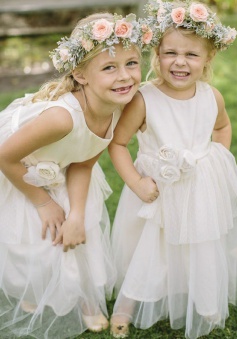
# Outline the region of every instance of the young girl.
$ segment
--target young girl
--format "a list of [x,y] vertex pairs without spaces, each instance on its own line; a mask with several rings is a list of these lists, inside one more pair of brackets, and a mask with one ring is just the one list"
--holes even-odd
[[0,185],[1,189],[0,206],[0,324],[1,338],[30,335],[36,338],[68,338],[79,334],[86,330],[100,331],[108,327],[106,303],[106,297],[110,297],[115,279],[115,272],[109,245],[109,219],[103,202],[111,192],[97,161],[101,153],[109,144],[113,136],[113,130],[120,116],[121,108],[131,100],[138,88],[140,81],[140,47],[145,44],[143,40],[145,32],[132,14],[125,18],[115,15],[104,13],[90,16],[80,21],[69,38],[63,38],[51,55],[54,64],[57,70],[67,72],[57,81],[49,82],[37,93],[16,100],[0,114]]
[[[143,86],[126,108],[116,129],[114,138],[109,148],[114,165],[126,183],[117,211],[112,234],[112,244],[118,271],[118,278],[116,288],[117,300],[114,307],[111,323],[111,332],[115,338],[122,338],[128,335],[129,323],[133,323],[135,327],[147,329],[159,320],[169,317],[171,327],[177,329],[186,325],[185,337],[194,339],[207,334],[215,327],[224,327],[228,312],[228,302],[237,304],[237,170],[234,157],[229,151],[231,140],[231,127],[222,95],[214,88],[206,84],[210,74],[210,64],[216,52],[229,46],[236,36],[235,30],[215,22],[215,14],[201,4],[186,2],[180,3],[156,1],[148,5],[149,14],[147,21],[155,21],[158,27],[155,35],[161,38],[154,54],[153,69],[157,76],[153,81]],[[139,144],[138,155],[134,166],[126,147],[131,137],[136,132]]]

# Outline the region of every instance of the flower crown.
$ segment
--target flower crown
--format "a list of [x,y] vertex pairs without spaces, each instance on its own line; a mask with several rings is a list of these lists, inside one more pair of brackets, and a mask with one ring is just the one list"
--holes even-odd
[[145,10],[148,14],[148,19],[152,23],[156,22],[156,35],[160,39],[162,35],[169,27],[182,27],[187,29],[194,30],[196,34],[204,38],[211,39],[218,50],[223,50],[228,48],[232,44],[236,37],[237,33],[235,28],[228,27],[221,24],[216,17],[216,13],[212,13],[207,7],[202,4],[188,1],[174,3],[168,2],[162,2],[162,0],[151,0],[149,4],[145,5]]
[[146,21],[136,21],[136,15],[131,13],[124,18],[120,15],[114,14],[113,19],[114,17],[113,23],[105,19],[98,19],[82,26],[76,28],[77,32],[74,36],[62,38],[58,43],[58,47],[51,52],[50,53],[54,66],[59,72],[71,70],[75,69],[90,51],[91,51],[99,45],[103,47],[102,51],[109,50],[110,55],[115,56],[115,49],[114,45],[117,44],[122,43],[125,49],[129,49],[132,43],[140,47],[143,51],[147,50],[152,40],[153,34],[152,30],[146,23]]

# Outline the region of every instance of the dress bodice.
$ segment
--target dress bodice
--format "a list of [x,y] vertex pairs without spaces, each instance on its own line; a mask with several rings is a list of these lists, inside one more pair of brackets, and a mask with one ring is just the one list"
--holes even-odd
[[68,110],[71,115],[73,122],[73,127],[72,131],[60,140],[37,150],[27,157],[31,164],[34,165],[41,161],[52,161],[58,164],[62,168],[63,168],[74,162],[82,162],[94,157],[105,149],[113,138],[113,131],[120,116],[120,111],[116,110],[113,114],[113,119],[105,137],[106,138],[102,138],[93,133],[88,127],[86,123],[82,109],[78,101],[70,91],[60,97],[57,101],[43,101],[32,103],[29,99],[24,98],[21,105],[18,104],[12,116],[12,130],[15,131],[28,121],[31,120],[40,114],[46,109],[59,106]]
[[154,85],[150,83],[142,87],[140,90],[144,98],[146,109],[146,120],[147,128],[145,132],[138,131],[137,135],[141,152],[146,153],[147,151],[156,153],[160,147],[167,145],[174,146],[177,150],[187,149],[197,155],[206,151],[208,147],[218,111],[215,97],[211,88],[208,84],[201,82],[197,82],[196,91],[194,98],[186,100],[180,100],[174,99],[166,95],[162,92]]

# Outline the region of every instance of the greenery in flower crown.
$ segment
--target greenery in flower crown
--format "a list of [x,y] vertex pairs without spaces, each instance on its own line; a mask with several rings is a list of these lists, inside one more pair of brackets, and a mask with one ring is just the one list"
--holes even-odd
[[198,35],[204,38],[210,39],[213,41],[214,45],[217,50],[223,50],[228,48],[232,44],[236,37],[237,33],[235,28],[228,27],[221,24],[216,17],[216,13],[212,13],[206,6],[200,3],[190,1],[178,2],[164,2],[160,0],[152,0],[145,6],[145,10],[148,14],[148,17],[151,23],[156,26],[154,34],[159,40],[165,31],[170,27],[180,27],[192,30]]
[[114,45],[122,43],[124,48],[129,49],[133,43],[134,44],[141,48],[142,51],[147,51],[152,44],[153,32],[147,21],[145,20],[136,21],[136,15],[131,13],[124,18],[120,15],[114,14],[114,21],[112,22],[105,19],[98,19],[82,26],[76,27],[76,34],[70,37],[63,37],[57,44],[59,46],[50,53],[54,66],[59,72],[71,70],[75,69],[90,51],[92,51],[97,45],[102,45],[103,49],[101,50],[109,50],[110,55],[114,56],[115,52],[115,48]]

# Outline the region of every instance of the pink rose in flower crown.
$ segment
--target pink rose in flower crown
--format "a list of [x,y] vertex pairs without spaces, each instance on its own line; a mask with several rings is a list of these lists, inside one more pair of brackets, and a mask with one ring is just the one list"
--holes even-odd
[[231,28],[230,30],[229,28],[228,34],[223,38],[221,42],[227,44],[231,44],[235,39],[237,35],[237,33],[235,29],[236,28]]
[[192,4],[190,7],[190,17],[196,22],[206,22],[209,15],[209,14],[205,6],[201,4]]
[[175,24],[182,24],[185,18],[185,9],[181,7],[176,8],[172,9],[171,15],[172,19]]
[[94,46],[93,42],[90,40],[83,39],[79,42],[81,42],[81,44],[86,51],[89,52]]
[[59,50],[59,54],[62,61],[64,62],[68,61],[69,57],[69,52],[67,48],[63,48]]
[[113,23],[110,22],[105,19],[102,19],[98,20],[94,23],[92,31],[93,39],[94,39],[100,42],[104,41],[111,36],[111,35],[113,31]]
[[123,20],[119,20],[116,22],[115,29],[115,33],[117,37],[126,38],[127,38],[131,37],[133,28],[133,25],[129,22],[127,22]]
[[145,33],[142,36],[142,42],[146,44],[149,44],[152,39],[153,35],[153,33],[151,29],[151,27],[150,29],[147,25],[143,24],[141,28],[143,33]]

